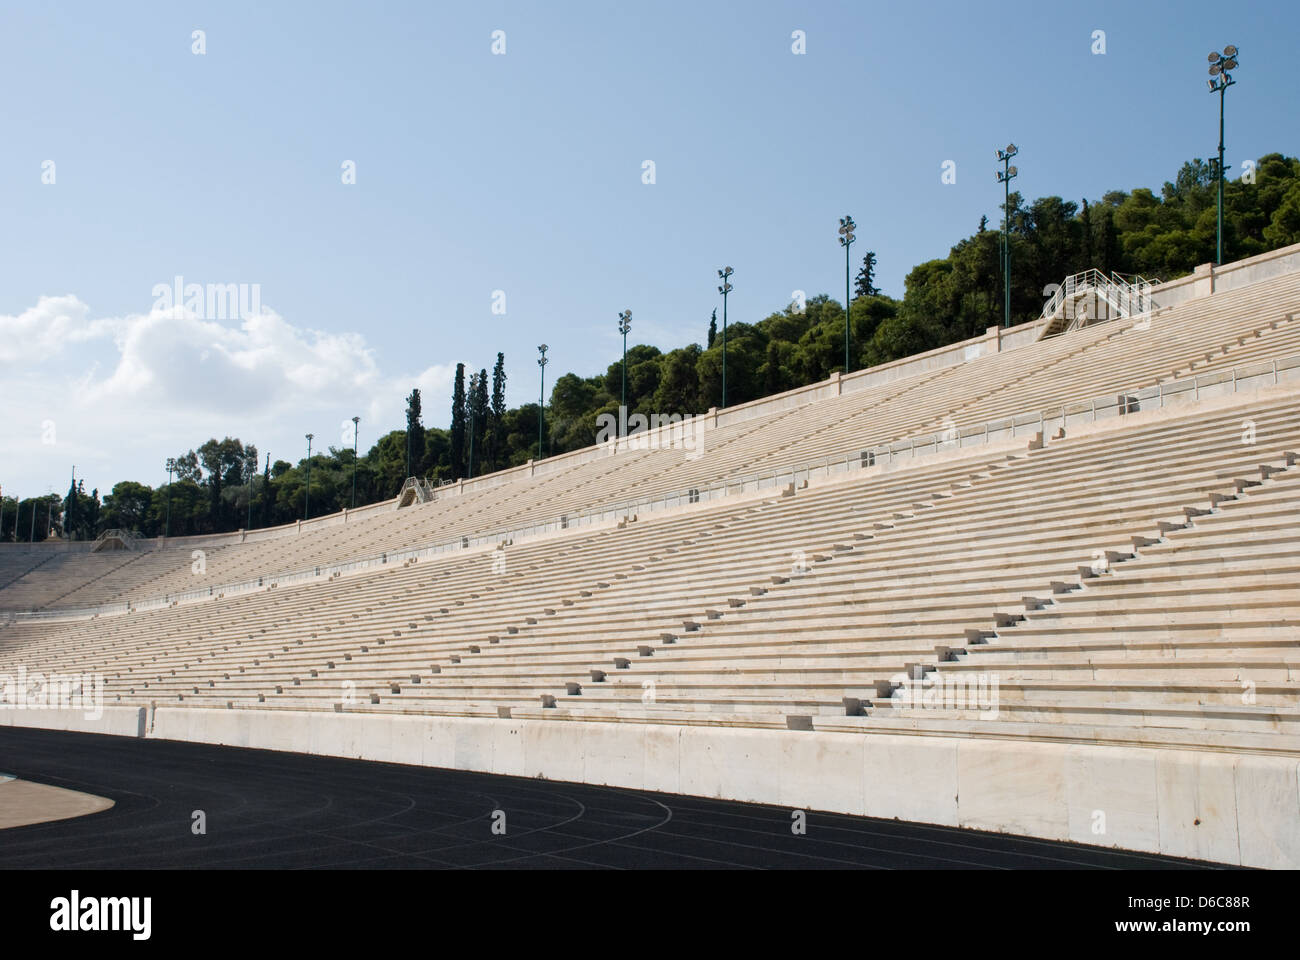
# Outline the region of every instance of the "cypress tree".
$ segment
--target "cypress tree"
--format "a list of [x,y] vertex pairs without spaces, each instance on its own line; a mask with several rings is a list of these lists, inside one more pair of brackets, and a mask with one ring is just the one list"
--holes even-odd
[[407,476],[422,476],[425,453],[425,443],[424,430],[421,420],[421,401],[419,389],[415,387],[407,399]]
[[507,378],[504,369],[504,353],[498,352],[493,372],[491,400],[488,416],[487,449],[492,470],[501,469],[503,441],[504,418],[506,413],[505,384]]
[[472,379],[472,387],[468,399],[471,419],[474,429],[473,443],[478,451],[480,474],[489,470],[490,466],[485,467],[485,457],[484,453],[490,406],[487,384],[487,369],[481,369]]
[[266,457],[261,507],[262,520],[261,526],[265,527],[270,526],[273,518],[274,497],[271,485],[269,451]]
[[450,433],[450,451],[452,474],[452,479],[458,479],[464,476],[466,471],[466,435],[467,417],[464,363],[457,363],[453,391]]

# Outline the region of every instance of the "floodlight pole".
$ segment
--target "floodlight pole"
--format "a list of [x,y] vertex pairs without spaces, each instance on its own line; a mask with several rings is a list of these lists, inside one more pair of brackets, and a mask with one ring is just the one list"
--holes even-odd
[[1004,181],[1004,219],[1003,240],[1004,258],[1003,262],[1004,274],[1004,328],[1010,328],[1010,275],[1009,252],[1009,190],[1010,176],[1005,176]]
[[316,435],[308,432],[307,437],[307,483],[304,484],[303,491],[303,520],[307,519],[308,510],[311,510],[312,494],[312,436]]
[[727,350],[727,297],[733,288],[728,279],[734,272],[732,267],[728,266],[718,272],[719,278],[723,279],[723,284],[718,287],[719,293],[723,295],[724,304],[723,348],[722,353],[722,396],[721,407],[725,409],[727,405],[727,383],[726,372]]
[[622,335],[623,341],[621,410],[619,433],[621,436],[622,425],[626,419],[626,371],[627,335],[630,330],[631,310],[627,309],[619,314],[619,330]]
[[1223,265],[1223,219],[1225,163],[1224,139],[1225,131],[1224,115],[1227,83],[1219,84],[1220,104],[1220,122],[1218,152],[1217,218],[1217,232],[1216,265]]
[[355,416],[351,419],[354,424],[354,455],[352,491],[352,501],[351,508],[355,510],[356,504],[357,457],[358,448],[359,416]]
[[1018,154],[1018,148],[1011,143],[1006,149],[998,151],[998,158],[1004,165],[1004,170],[998,172],[998,181],[1004,183],[1004,216],[1002,246],[1002,264],[1004,276],[1004,327],[1010,327],[1011,292],[1009,231],[1010,225],[1009,184],[1018,174],[1018,170],[1010,165],[1010,160]]
[[538,347],[540,356],[537,362],[540,368],[541,382],[539,393],[539,421],[538,444],[538,460],[542,460],[544,423],[544,375],[545,367],[548,362],[546,353],[549,348],[545,343]]
[[1225,111],[1226,89],[1235,83],[1228,72],[1237,68],[1239,51],[1234,45],[1227,45],[1223,55],[1216,52],[1210,54],[1211,76],[1216,78],[1208,81],[1210,93],[1218,92],[1220,99],[1220,118],[1218,152],[1216,230],[1216,265],[1223,265],[1223,235],[1225,164]]
[[848,374],[850,363],[850,306],[851,302],[850,295],[850,253],[851,241],[844,243],[846,255],[846,289],[845,312],[845,353],[844,372]]
[[247,518],[245,530],[251,529],[251,509],[253,494],[253,480],[256,474],[256,461],[250,459],[245,453],[245,469],[247,472],[247,484],[248,488],[247,497]]
[[845,345],[844,368],[843,373],[848,374],[850,367],[850,276],[851,272],[850,255],[850,248],[855,238],[853,232],[856,226],[851,216],[846,216],[840,219],[839,242],[844,247],[846,256],[845,277],[846,288],[845,309]]
[[174,458],[169,458],[166,462],[168,473],[167,504],[164,535],[164,539],[169,538],[170,515],[170,508],[172,489],[172,474],[176,466],[176,462]]

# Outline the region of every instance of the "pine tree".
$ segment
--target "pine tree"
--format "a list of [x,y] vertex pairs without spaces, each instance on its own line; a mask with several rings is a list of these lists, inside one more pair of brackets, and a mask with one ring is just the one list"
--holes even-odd
[[464,476],[466,471],[466,434],[467,418],[464,363],[458,363],[454,380],[450,432],[450,450],[452,478],[458,479]]
[[715,343],[717,332],[716,307],[714,308],[710,324],[708,329],[706,349],[711,349]]
[[876,264],[876,254],[872,251],[868,251],[864,257],[862,267],[856,279],[854,294],[855,298],[866,296],[876,296],[881,292],[874,284],[874,279]]

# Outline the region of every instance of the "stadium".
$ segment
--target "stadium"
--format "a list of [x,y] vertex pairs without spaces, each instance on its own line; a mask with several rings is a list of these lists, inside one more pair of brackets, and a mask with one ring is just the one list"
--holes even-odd
[[[1300,865],[1295,567],[1300,454],[1300,247],[1290,247],[1133,294],[1118,281],[1070,283],[1046,317],[943,349],[673,425],[507,471],[433,488],[413,478],[393,500],[276,529],[154,542],[112,530],[93,542],[14,545],[0,553],[7,621],[0,633],[7,696],[27,698],[6,724],[260,748],[620,787],[961,827],[1259,867]],[[77,708],[102,676],[102,717]]]
[[[269,388],[232,376],[229,396],[167,405],[199,365],[161,375],[196,330],[195,354],[242,374],[298,335],[256,283],[187,285],[178,266],[149,314],[96,320],[71,296],[0,318],[0,330],[121,354],[117,372],[80,396],[86,421],[69,447],[17,437],[53,432],[54,380],[23,407],[44,367],[7,389],[15,433],[4,467],[25,480],[79,455],[101,474],[134,468],[135,449],[166,465],[166,485],[119,484],[102,501],[74,479],[67,498],[0,496],[0,864],[9,870],[515,868],[1300,868],[1300,242],[1300,162],[1270,153],[1225,189],[1222,120],[1218,167],[1190,162],[1163,195],[1110,193],[1104,204],[1025,203],[1011,191],[1016,145],[998,151],[997,196],[1007,217],[909,272],[901,301],[874,287],[875,251],[849,291],[855,229],[886,249],[889,228],[841,217],[832,278],[845,302],[804,293],[759,324],[739,321],[732,267],[705,271],[713,318],[704,347],[627,347],[633,311],[618,313],[623,357],[598,376],[547,379],[548,346],[527,351],[530,403],[504,404],[504,350],[492,379],[448,362],[390,385],[435,382],[454,396],[450,428],[423,428],[418,387],[407,397],[406,422],[362,457],[355,415],[336,449],[312,434],[342,396],[373,420],[394,413],[378,375],[334,376],[322,355],[374,358],[359,333],[340,333]],[[451,356],[468,340],[535,335],[441,316],[436,335],[399,329],[395,350]],[[305,460],[278,463],[220,434],[270,422],[307,442]],[[60,888],[54,931],[110,908]],[[149,360],[138,407],[93,401]],[[214,440],[175,459],[168,424],[189,418]],[[1231,44],[1209,59],[1218,110],[1241,52]],[[571,348],[585,327],[556,320],[544,335]],[[1045,252],[1057,227],[1078,243],[1053,260]],[[662,401],[685,376],[694,407]],[[635,187],[662,189],[648,160]],[[492,315],[506,315],[504,291],[491,288]],[[1173,263],[1163,280],[1132,265]],[[138,348],[141,330],[172,351]],[[1072,264],[1040,292],[1043,271]],[[116,416],[126,440],[103,435]],[[330,291],[362,283],[336,274]]]

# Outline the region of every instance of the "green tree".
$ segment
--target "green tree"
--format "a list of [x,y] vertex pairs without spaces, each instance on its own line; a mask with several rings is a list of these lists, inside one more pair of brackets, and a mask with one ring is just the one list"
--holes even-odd
[[374,448],[374,467],[379,488],[377,499],[384,499],[396,496],[405,480],[409,475],[406,471],[407,462],[406,455],[407,434],[405,430],[394,430],[380,437]]
[[854,298],[877,296],[881,291],[875,286],[875,275],[877,259],[874,251],[868,251],[863,258],[863,264],[858,274],[855,283]]
[[502,457],[504,446],[503,423],[506,410],[505,389],[507,378],[504,367],[504,353],[498,352],[493,370],[490,408],[488,414],[487,440],[486,441],[488,461],[492,470],[499,469],[502,465]]
[[661,370],[653,401],[654,411],[667,415],[678,414],[688,416],[703,412],[697,370],[697,366],[702,352],[698,344],[692,344],[686,347],[673,350],[659,358]]
[[451,457],[452,479],[458,479],[465,476],[467,452],[467,420],[468,412],[466,404],[465,373],[465,363],[457,363],[453,389],[450,433],[451,445],[450,453]]
[[1277,208],[1273,213],[1268,226],[1263,229],[1263,234],[1271,248],[1275,248],[1300,242],[1300,180],[1297,180],[1283,197]]
[[[406,464],[407,476],[423,476],[424,466],[423,459],[425,447],[424,430],[421,419],[421,399],[419,389],[414,387],[407,399],[406,421],[407,460]],[[463,371],[463,365],[459,369]]]
[[103,499],[103,529],[119,528],[149,536],[154,535],[151,507],[154,497],[154,491],[146,485],[132,481],[119,481]]
[[16,538],[18,524],[17,517],[19,502],[17,498],[3,495],[0,499],[0,542],[13,542]]
[[[487,472],[483,467],[484,447],[489,411],[490,410],[486,370],[482,369],[471,377],[467,401],[470,430],[469,450],[479,459],[479,474]],[[467,476],[474,476],[474,462],[471,458],[468,462]]]
[[261,512],[261,527],[271,526],[274,522],[275,492],[272,485],[270,458],[269,452],[266,457],[259,507]]

